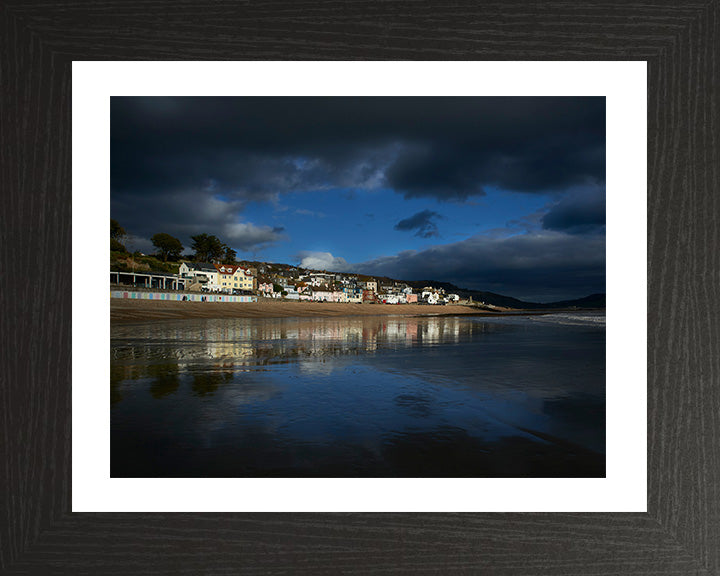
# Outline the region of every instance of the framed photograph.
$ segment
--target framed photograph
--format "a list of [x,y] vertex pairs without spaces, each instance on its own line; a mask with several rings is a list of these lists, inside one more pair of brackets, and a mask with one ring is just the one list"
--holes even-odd
[[[100,362],[74,374],[73,511],[368,511],[645,511],[645,314],[635,298],[610,298],[609,346],[605,337],[605,291],[645,294],[645,233],[632,225],[646,220],[644,195],[605,194],[606,181],[645,190],[645,127],[646,63],[459,62],[297,63],[75,63],[73,72],[73,139],[75,164],[73,190],[78,234],[96,236],[101,232],[86,210],[108,212],[117,235],[111,255],[111,296],[84,303],[110,317],[110,342],[91,335],[97,324],[76,307],[74,347]],[[76,292],[106,293],[107,274],[81,274]],[[270,298],[254,289],[239,295],[238,275],[276,289]],[[157,253],[158,229],[178,247],[174,256]],[[93,385],[98,374],[110,382],[110,417],[106,412],[107,392]],[[109,199],[94,193],[111,182]],[[208,256],[208,240],[218,244],[218,253]],[[303,485],[303,500],[289,496]]]
[[[0,529],[0,569],[5,573],[270,573],[407,572],[527,574],[714,573],[718,570],[714,375],[713,260],[717,102],[712,38],[718,33],[717,5],[585,7],[440,8],[427,15],[363,3],[364,21],[321,4],[312,10],[183,6],[170,18],[156,6],[143,7],[144,20],[109,8],[11,6],[2,13],[3,76],[17,80],[2,93],[6,252],[37,261],[27,283],[6,283],[3,379],[5,519]],[[284,320],[202,321],[189,332],[150,320],[159,308],[119,308],[110,302],[156,299],[197,295],[158,305],[199,306],[297,306]],[[496,262],[519,262],[511,248],[522,242],[577,261],[565,277],[557,264],[550,280],[525,263],[514,276]],[[350,323],[295,312],[308,306],[411,309],[421,312],[359,315]],[[116,251],[130,254],[115,270],[116,297],[108,299],[107,217],[117,218]],[[229,162],[218,135],[242,130],[250,165]],[[254,279],[265,286],[280,282],[281,303],[258,303],[258,288],[237,284]],[[460,268],[445,267],[452,253],[495,284],[487,292]],[[599,281],[607,287],[607,315],[581,303]],[[497,356],[525,373],[522,391],[509,378],[499,383]],[[413,285],[422,262],[448,281],[441,287]],[[382,249],[327,239],[352,229],[382,244]],[[160,265],[175,261],[188,270],[136,269],[153,247]],[[517,316],[506,315],[514,307],[481,295],[503,293],[527,304]],[[204,230],[220,235],[224,254],[206,252]],[[351,206],[358,196],[376,194],[372,216]],[[487,40],[511,14],[512,39]],[[474,389],[461,367],[497,387]],[[411,41],[398,32],[415,27],[432,41]],[[309,233],[302,219],[317,227],[330,215],[327,235]],[[296,258],[283,272],[263,267],[288,258]],[[308,29],[287,32],[301,13]],[[305,356],[277,367],[267,359]],[[193,247],[184,260],[174,242]],[[208,26],[233,31],[208,37]],[[446,304],[442,315],[422,309]],[[188,422],[211,423],[199,433]],[[425,304],[406,301],[414,292]]]

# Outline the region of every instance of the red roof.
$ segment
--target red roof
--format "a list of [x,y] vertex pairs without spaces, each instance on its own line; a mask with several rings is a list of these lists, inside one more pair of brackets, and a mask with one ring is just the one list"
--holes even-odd
[[[230,275],[234,274],[237,270],[243,268],[238,265],[218,264],[214,264],[214,267],[222,274],[230,274]],[[243,269],[244,273],[249,276],[251,275],[251,269]]]

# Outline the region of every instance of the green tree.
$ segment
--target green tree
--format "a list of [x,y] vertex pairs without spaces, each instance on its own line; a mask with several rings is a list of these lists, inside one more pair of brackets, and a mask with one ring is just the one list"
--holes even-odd
[[111,251],[116,251],[125,252],[127,251],[125,247],[120,240],[128,234],[126,232],[115,219],[111,219],[110,224],[110,235],[111,243],[110,247]]
[[237,252],[229,246],[225,245],[225,251],[223,259],[223,264],[235,264],[236,262]]
[[154,246],[158,248],[159,254],[166,263],[169,257],[172,261],[178,259],[184,248],[179,239],[176,238],[166,233],[156,233],[151,239]]
[[215,260],[221,260],[225,254],[225,245],[216,236],[203,233],[203,234],[190,237],[193,242],[191,247],[195,254],[196,261],[204,261],[211,262]]
[[110,250],[112,251],[123,252],[127,252],[126,248],[122,243],[117,240],[113,238],[111,238]]
[[119,240],[125,237],[127,234],[124,228],[121,227],[119,223],[115,220],[111,218],[110,231],[110,235],[111,239]]

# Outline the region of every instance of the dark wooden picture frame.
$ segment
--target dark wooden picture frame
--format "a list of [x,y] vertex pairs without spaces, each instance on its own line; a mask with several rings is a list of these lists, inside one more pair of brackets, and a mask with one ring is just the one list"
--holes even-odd
[[[0,574],[293,574],[452,573],[517,575],[720,574],[720,372],[718,294],[720,263],[717,256],[720,177],[720,2],[526,2],[384,2],[380,0],[340,2],[107,2],[94,4],[8,0],[0,6],[0,253],[3,259],[0,274]],[[211,60],[643,60],[648,62],[648,513],[613,514],[288,514],[92,514],[71,512],[71,94],[72,60],[140,60]]]

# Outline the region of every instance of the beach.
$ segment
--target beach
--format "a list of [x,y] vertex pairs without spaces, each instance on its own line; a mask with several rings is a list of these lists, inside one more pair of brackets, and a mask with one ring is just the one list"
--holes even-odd
[[[388,477],[603,477],[605,473],[605,331],[603,322],[566,322],[577,315],[565,314],[543,320],[536,316],[443,314],[450,306],[357,305],[362,309],[379,311],[376,316],[296,317],[300,312],[342,314],[351,304],[260,303],[267,313],[295,313],[295,317],[188,318],[181,321],[149,321],[114,325],[111,334],[110,389],[111,417],[111,477],[319,478]],[[380,311],[436,309],[438,315],[380,315]],[[225,306],[252,311],[252,307],[239,304]]]
[[458,305],[435,306],[410,304],[402,305],[335,303],[296,301],[278,301],[266,300],[242,303],[159,301],[111,298],[110,311],[111,324],[161,320],[215,318],[269,318],[366,316],[389,315],[419,316],[483,314],[493,315],[493,312],[486,312],[474,307]]

